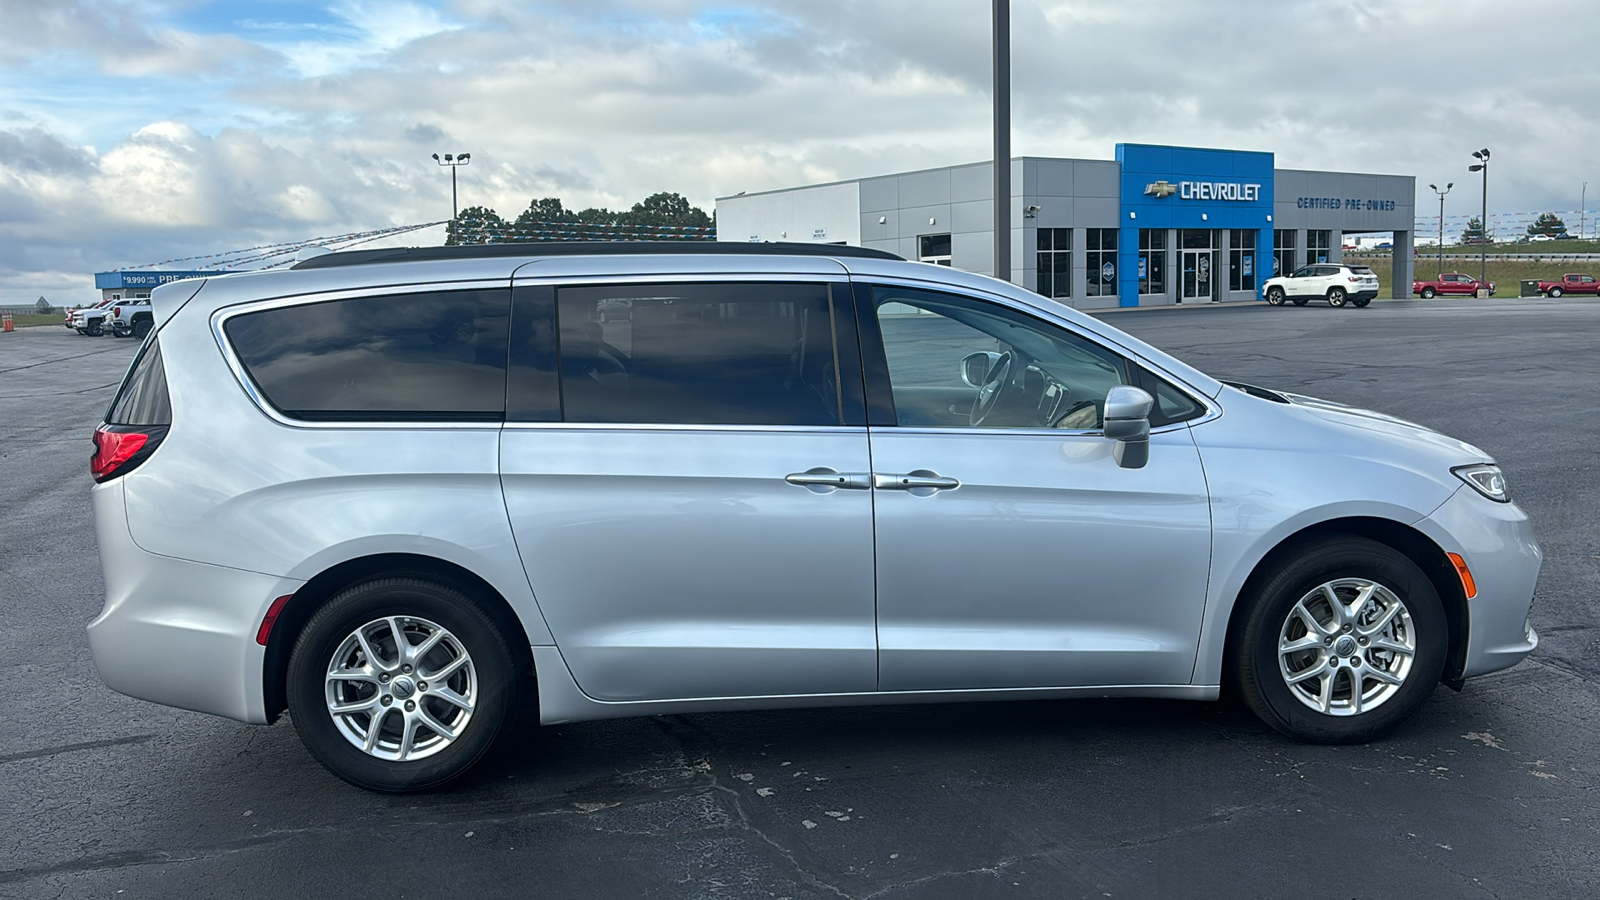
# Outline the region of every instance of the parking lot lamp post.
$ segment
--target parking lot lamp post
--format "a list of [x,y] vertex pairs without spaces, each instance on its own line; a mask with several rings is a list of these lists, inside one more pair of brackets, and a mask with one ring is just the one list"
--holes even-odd
[[1429,187],[1437,193],[1439,198],[1438,240],[1437,249],[1439,272],[1439,276],[1442,280],[1443,256],[1443,236],[1444,202],[1445,195],[1453,188],[1453,183],[1447,183],[1446,189],[1439,190],[1436,186],[1430,183]]
[[449,168],[451,173],[452,193],[452,220],[458,218],[457,188],[456,169],[461,166],[468,165],[471,157],[471,153],[463,153],[456,155],[448,153],[444,154],[442,160],[438,153],[433,153],[432,157],[438,165]]
[[1584,239],[1585,231],[1586,199],[1586,194],[1587,182],[1585,181],[1582,188],[1580,203],[1580,221],[1579,240]]
[[1483,188],[1482,209],[1480,221],[1481,237],[1480,284],[1486,283],[1486,264],[1488,240],[1487,217],[1487,172],[1490,156],[1490,150],[1486,148],[1471,153],[1473,157],[1479,159],[1481,163],[1469,165],[1469,172],[1483,172]]

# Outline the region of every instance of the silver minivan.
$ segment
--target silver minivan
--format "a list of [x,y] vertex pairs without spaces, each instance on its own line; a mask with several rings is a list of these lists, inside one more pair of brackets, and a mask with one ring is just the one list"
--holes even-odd
[[1538,644],[1527,617],[1542,556],[1494,461],[1477,448],[1386,415],[1215,379],[1097,320],[1008,283],[869,250],[825,244],[504,244],[346,252],[308,258],[290,269],[175,283],[153,292],[156,323],[95,436],[93,505],[108,597],[88,636],[104,682],[131,696],[265,725],[287,710],[310,752],[343,780],[380,792],[434,788],[466,772],[517,714],[547,723],[701,710],[1047,697],[1240,698],[1275,730],[1317,743],[1369,741],[1410,717],[1436,686],[1515,665]]

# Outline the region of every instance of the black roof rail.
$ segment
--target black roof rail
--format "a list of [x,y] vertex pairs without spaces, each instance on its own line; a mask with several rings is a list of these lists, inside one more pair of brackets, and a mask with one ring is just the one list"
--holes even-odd
[[394,262],[475,259],[521,256],[527,257],[660,254],[665,255],[751,255],[845,257],[903,261],[903,257],[881,250],[842,245],[787,242],[639,241],[573,242],[529,241],[505,243],[357,250],[327,253],[298,262],[290,268],[300,270]]

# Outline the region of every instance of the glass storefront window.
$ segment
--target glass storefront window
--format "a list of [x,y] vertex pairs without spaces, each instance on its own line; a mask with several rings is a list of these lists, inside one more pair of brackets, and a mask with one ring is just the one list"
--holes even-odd
[[1243,229],[1230,230],[1229,273],[1229,291],[1254,291],[1256,283],[1255,270],[1255,231]]
[[1286,274],[1295,270],[1296,266],[1296,232],[1292,230],[1274,230],[1274,267],[1272,275]]
[[1117,296],[1117,251],[1118,229],[1086,229],[1086,242],[1087,296]]
[[950,233],[919,236],[919,261],[947,266],[952,266],[952,238]]
[[1072,230],[1068,228],[1040,228],[1037,232],[1037,292],[1050,298],[1066,298],[1071,296],[1071,240]]
[[1331,230],[1308,230],[1307,234],[1306,249],[1307,254],[1306,258],[1307,264],[1316,263],[1325,263],[1330,261],[1331,237]]
[[1140,295],[1163,295],[1167,293],[1167,229],[1141,229],[1139,239],[1138,275]]

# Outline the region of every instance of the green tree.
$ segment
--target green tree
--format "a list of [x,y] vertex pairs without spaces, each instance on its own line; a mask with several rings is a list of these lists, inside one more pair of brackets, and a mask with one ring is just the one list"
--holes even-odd
[[1471,217],[1461,235],[1461,244],[1474,244],[1483,243],[1487,239],[1492,241],[1492,236],[1486,235],[1481,218],[1477,217]]
[[633,206],[624,218],[626,224],[646,226],[690,227],[710,227],[712,219],[703,211],[691,205],[687,199],[674,192],[662,192],[651,195]]
[[1534,224],[1528,226],[1527,231],[1528,235],[1547,235],[1553,237],[1565,235],[1567,231],[1565,223],[1552,212],[1539,215]]
[[494,210],[480,206],[474,206],[461,211],[457,218],[451,221],[447,229],[446,245],[500,243],[511,240],[511,228]]

